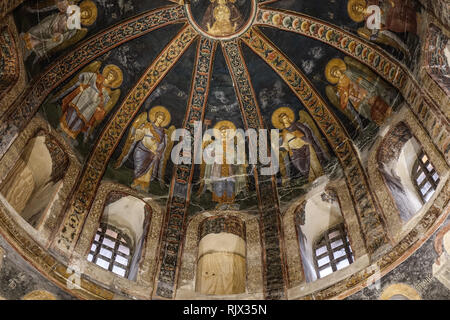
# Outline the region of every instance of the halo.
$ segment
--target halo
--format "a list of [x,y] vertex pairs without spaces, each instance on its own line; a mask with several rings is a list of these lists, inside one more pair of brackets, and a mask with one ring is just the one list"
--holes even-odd
[[272,116],[272,123],[275,128],[279,129],[283,129],[284,127],[282,123],[281,123],[279,119],[280,115],[284,113],[285,114],[293,121],[295,120],[295,115],[292,109],[288,107],[281,107],[274,112]]
[[227,13],[226,14],[230,15],[231,13],[231,12],[228,6],[224,5],[219,5],[214,8],[214,17],[215,17],[219,14],[221,10],[223,10]]
[[[228,129],[226,130],[230,130],[232,131],[232,135],[227,135],[227,139],[231,139],[235,137],[236,135],[236,131],[237,129],[234,123],[230,121],[224,120],[225,121],[220,121],[217,123],[216,124],[213,129],[216,130],[220,131],[220,128],[225,127]],[[216,132],[215,134],[217,134]]]
[[96,20],[98,16],[98,10],[96,4],[91,0],[85,0],[80,3],[79,8],[80,6],[80,11],[83,12],[83,11],[88,12],[88,17],[84,18],[82,16],[81,20],[81,24],[85,26],[91,26]]
[[364,13],[357,12],[354,8],[358,4],[366,8],[367,7],[367,3],[366,0],[350,0],[348,1],[347,10],[349,15],[352,20],[359,23],[360,22],[364,21],[365,17]]
[[[235,0],[228,0],[229,2],[234,3],[237,1]],[[215,0],[210,0],[211,3],[213,3],[217,1]],[[220,1],[218,0],[217,0],[218,3]]]
[[235,130],[237,129],[233,122],[225,120],[217,123],[214,127],[214,129],[220,130],[220,128],[225,127],[227,127],[228,131],[229,130],[237,131]]
[[333,58],[335,59],[330,60],[326,67],[325,71],[325,75],[327,79],[330,83],[334,84],[338,83],[339,79],[333,75],[333,72],[335,68],[337,68],[343,72],[347,71],[347,66],[343,60],[338,58]]
[[165,127],[169,125],[171,121],[171,117],[170,113],[165,107],[161,106],[155,106],[149,111],[149,115],[150,121],[154,123],[156,119],[156,114],[159,113],[163,113],[165,116],[165,118],[161,125],[161,127]]
[[123,81],[123,74],[121,70],[118,66],[111,64],[104,67],[102,75],[106,78],[106,75],[110,72],[111,72],[115,75],[114,80],[110,83],[110,87],[112,88],[116,88],[120,87]]
[[391,298],[396,295],[402,295],[409,299],[410,300],[422,300],[422,299],[418,291],[414,288],[410,286],[403,283],[397,283],[391,285],[385,289],[382,293],[380,297],[380,300],[388,300]]
[[20,299],[25,300],[57,300],[55,296],[51,293],[47,291],[43,290],[36,290],[27,294]]

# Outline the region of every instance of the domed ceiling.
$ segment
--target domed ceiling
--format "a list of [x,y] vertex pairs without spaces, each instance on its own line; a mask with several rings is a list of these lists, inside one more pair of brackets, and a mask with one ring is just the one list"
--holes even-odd
[[[364,19],[356,23],[351,10],[333,1],[316,1],[312,4],[296,1],[191,1],[183,7],[167,1],[128,1],[112,4],[107,1],[82,2],[95,15],[86,22],[81,21],[82,29],[61,36],[66,38],[58,45],[37,45],[27,52],[26,63],[30,77],[37,78],[43,74],[54,73],[55,81],[54,87],[39,110],[55,129],[65,136],[88,171],[95,170],[97,183],[102,178],[139,188],[166,201],[174,171],[173,162],[161,157],[160,172],[137,181],[139,170],[146,170],[142,159],[135,159],[130,141],[135,137],[134,128],[154,119],[155,107],[162,106],[166,119],[162,126],[167,134],[171,127],[192,129],[194,121],[203,121],[203,131],[213,128],[223,121],[230,121],[238,129],[283,129],[278,120],[272,121],[273,114],[286,110],[292,122],[306,125],[317,157],[312,162],[318,172],[314,173],[300,163],[287,172],[275,174],[273,188],[277,189],[282,200],[298,196],[319,176],[338,172],[343,156],[337,154],[336,148],[346,148],[345,156],[357,154],[350,140],[359,145],[369,144],[377,129],[403,101],[395,88],[402,82],[394,77],[398,69],[377,51],[358,39],[357,31],[364,26]],[[56,14],[54,9],[47,12],[44,1],[37,7],[31,0],[16,12],[16,22],[24,35],[45,32],[47,18]],[[355,88],[364,100],[361,106],[345,106],[340,98],[338,78],[331,73],[337,68],[363,83]],[[93,83],[102,81],[100,75],[108,79],[108,71],[113,82],[102,86],[103,110],[83,110],[83,97],[76,88],[81,84],[87,88]],[[194,186],[190,199],[192,212],[214,208],[216,204],[210,193],[201,191],[201,165],[197,165],[190,181]],[[236,209],[256,208],[258,203],[254,178],[249,176],[246,187],[237,196]],[[325,22],[314,20],[313,16],[352,31],[346,34]],[[368,67],[378,67],[381,63],[385,80]],[[77,49],[73,41],[90,39]],[[225,8],[223,24],[219,19],[221,7]],[[404,33],[405,39],[414,39],[414,34]],[[74,109],[84,114],[73,115]],[[403,53],[394,51],[402,59]],[[254,168],[247,166],[249,174]]]
[[[418,64],[421,53],[418,34],[420,4],[415,1],[316,0],[312,1],[282,0],[192,0],[188,1],[140,0],[109,1],[105,0],[59,1],[29,1],[17,8],[14,15],[20,36],[26,69],[31,86],[23,103],[25,111],[13,116],[17,119],[39,113],[68,143],[83,167],[67,204],[68,211],[58,240],[61,247],[72,249],[83,225],[82,221],[92,207],[95,195],[102,181],[124,185],[153,199],[166,209],[164,227],[159,296],[172,297],[174,279],[180,253],[184,222],[200,212],[211,210],[241,210],[260,217],[267,265],[271,266],[266,278],[268,296],[282,298],[284,273],[280,225],[280,215],[300,197],[318,185],[338,179],[346,180],[368,252],[382,252],[389,242],[376,198],[368,184],[366,155],[383,127],[398,111],[404,101],[402,90],[411,70]],[[212,128],[220,130],[229,129],[235,136],[232,143],[244,144],[245,161],[218,169],[201,158],[194,159],[195,148],[208,148]],[[261,162],[261,155],[251,164],[254,141],[264,152],[263,143],[280,144],[279,156],[272,156],[272,163],[276,168],[267,175],[269,164]],[[171,140],[174,129],[186,129],[193,139],[191,144],[186,134],[182,140],[187,142],[183,163],[175,164],[170,155],[180,142]],[[380,5],[382,13],[383,30],[367,28],[372,15],[365,10],[368,5]],[[67,29],[67,5],[76,5],[80,10],[80,26]],[[257,142],[244,133],[248,130],[279,129],[279,138],[270,138],[271,131]],[[262,154],[270,161],[270,150]]]

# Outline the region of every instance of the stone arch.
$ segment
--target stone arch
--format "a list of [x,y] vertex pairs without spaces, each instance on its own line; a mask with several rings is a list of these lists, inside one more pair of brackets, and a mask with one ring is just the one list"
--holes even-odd
[[199,226],[198,250],[196,280],[195,291],[201,294],[210,295],[223,295],[240,294],[246,292],[246,247],[245,224],[240,218],[229,216],[216,217],[205,218]]
[[47,291],[43,290],[36,290],[31,292],[30,292],[23,296],[22,299],[23,300],[58,300],[55,295]]
[[195,291],[195,286],[197,278],[197,262],[199,255],[199,241],[202,222],[212,218],[237,218],[245,224],[246,266],[246,288],[245,293],[235,295],[221,296],[217,296],[219,298],[229,297],[233,299],[247,299],[251,297],[261,299],[264,297],[262,255],[260,228],[258,217],[249,214],[244,212],[228,211],[213,211],[211,212],[203,212],[198,214],[191,218],[187,225],[184,242],[184,249],[182,255],[182,262],[179,273],[178,284],[176,299],[189,299],[199,297],[203,297],[214,298],[215,296],[207,296]]
[[[369,153],[367,166],[368,170],[369,181],[375,194],[379,200],[386,222],[386,227],[392,241],[396,243],[407,234],[422,215],[427,211],[431,204],[444,186],[448,178],[447,167],[445,161],[415,117],[409,109],[404,107],[400,111],[383,130],[380,131],[380,136],[375,142]],[[396,160],[403,157],[402,161],[403,171],[401,181],[406,180],[406,175],[410,173],[410,167],[415,160],[410,157],[408,159],[406,153],[414,155],[412,151],[417,150],[422,150],[426,154],[441,179],[434,194],[429,201],[419,207],[413,216],[408,220],[402,220],[399,211],[398,206],[387,183],[386,177],[380,169],[380,162],[388,162],[396,164]],[[417,198],[420,198],[413,186],[414,190],[409,193],[416,193]]]
[[[70,264],[79,268],[83,274],[98,280],[104,285],[108,286],[113,291],[122,292],[145,299],[151,298],[158,259],[159,241],[163,217],[163,211],[157,203],[137,191],[116,183],[104,182],[100,187],[77,244],[74,249]],[[106,216],[107,222],[122,230],[128,234],[135,248],[129,277],[125,278],[108,271],[87,260],[90,249],[100,223]],[[126,211],[126,217],[119,215]],[[147,210],[144,217],[143,210]],[[133,219],[129,219],[131,214],[133,215]]]
[[402,221],[406,223],[410,219],[419,211],[422,206],[421,200],[417,192],[414,187],[414,183],[411,174],[413,166],[422,149],[421,145],[413,135],[409,127],[402,121],[391,128],[384,138],[377,152],[377,163],[385,184],[388,188],[398,213]]
[[380,296],[379,300],[420,300],[422,299],[420,295],[417,290],[408,285],[401,283],[397,283],[399,284],[393,284],[384,289],[384,290]]
[[41,224],[48,205],[60,186],[65,173],[69,164],[69,159],[64,150],[52,135],[43,130],[39,130],[34,137],[29,140],[14,167],[0,186],[0,192],[5,198],[8,203],[31,225],[36,228]]
[[[58,135],[51,129],[46,121],[37,115],[21,133],[5,155],[0,161],[0,191],[2,199],[9,209],[10,213],[14,218],[19,220],[21,225],[39,241],[48,247],[51,237],[58,227],[65,203],[80,169],[80,165],[76,157],[62,137]],[[23,186],[23,182],[17,178],[21,176],[27,178],[31,184]],[[16,195],[20,195],[22,191],[22,201],[13,201]],[[21,190],[21,186],[30,188]]]
[[295,209],[294,216],[295,224],[297,228],[298,238],[305,277],[305,282],[312,282],[317,280],[314,264],[314,245],[320,236],[329,229],[344,222],[339,203],[337,200],[337,195],[334,189],[329,188],[306,199]]
[[[133,253],[131,264],[129,280],[135,280],[142,255],[142,250],[145,244],[145,238],[148,232],[148,228],[151,220],[152,211],[151,207],[142,200],[133,196],[121,193],[112,192],[110,193],[101,218],[102,222],[115,227],[125,233],[131,240],[132,251]],[[126,211],[126,217],[124,214]]]
[[[298,298],[310,292],[329,285],[330,283],[339,281],[348,270],[343,270],[335,272],[332,276],[328,278],[326,283],[321,280],[311,279],[307,273],[311,274],[313,264],[311,259],[309,266],[302,253],[306,248],[302,248],[302,232],[298,225],[305,224],[309,217],[310,221],[314,220],[312,216],[306,214],[306,211],[311,211],[316,204],[313,202],[322,203],[324,208],[330,210],[333,206],[333,214],[334,219],[326,220],[324,225],[317,224],[316,232],[312,231],[312,238],[305,244],[311,246],[317,238],[324,232],[330,228],[340,223],[344,223],[346,227],[349,240],[354,255],[355,261],[351,266],[346,268],[354,271],[368,264],[368,259],[365,245],[359,225],[357,216],[348,190],[347,184],[342,180],[337,180],[332,182],[327,181],[311,190],[305,195],[297,199],[285,212],[283,218],[283,228],[289,278],[289,289],[288,294],[290,299]],[[327,200],[335,204],[330,204],[326,205]],[[326,210],[322,216],[327,216]]]

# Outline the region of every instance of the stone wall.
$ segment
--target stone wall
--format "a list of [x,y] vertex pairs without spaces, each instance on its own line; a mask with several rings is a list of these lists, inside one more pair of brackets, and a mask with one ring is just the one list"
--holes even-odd
[[[347,298],[349,300],[374,300],[387,298],[391,298],[387,291],[393,291],[392,286],[397,287],[396,294],[401,294],[408,297],[410,291],[416,291],[420,299],[427,300],[450,300],[450,289],[444,286],[433,274],[433,264],[439,256],[433,246],[440,229],[441,230],[450,224],[450,220],[448,217],[447,220],[432,237],[425,242],[425,244],[403,263],[388,274],[369,286],[359,292],[352,295]],[[400,283],[404,286],[399,286]]]
[[67,300],[71,300],[76,299],[72,295],[62,290],[47,279],[18,254],[15,249],[10,246],[0,234],[0,296],[8,300],[17,300],[22,299],[27,295],[37,290],[41,291],[45,291],[52,294],[56,299]]

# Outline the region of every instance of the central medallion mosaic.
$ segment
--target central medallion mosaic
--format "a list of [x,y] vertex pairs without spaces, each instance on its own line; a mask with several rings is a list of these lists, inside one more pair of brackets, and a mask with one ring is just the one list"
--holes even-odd
[[225,40],[235,38],[244,32],[251,25],[256,13],[256,5],[255,0],[199,0],[186,4],[189,20],[200,33],[211,38]]

